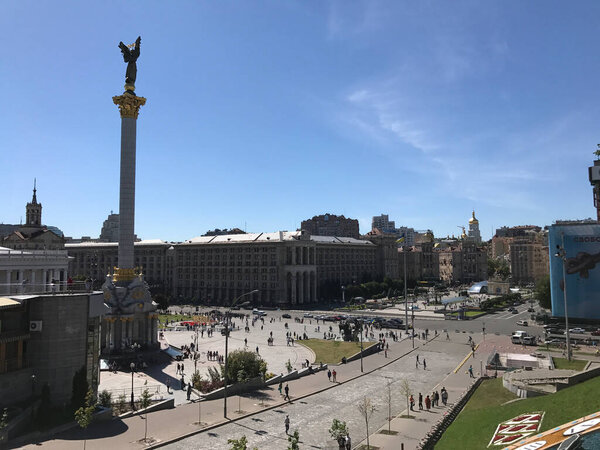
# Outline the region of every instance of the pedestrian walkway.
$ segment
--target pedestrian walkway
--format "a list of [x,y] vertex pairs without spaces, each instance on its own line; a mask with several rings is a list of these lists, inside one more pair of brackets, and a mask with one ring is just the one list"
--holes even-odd
[[[405,450],[415,449],[421,440],[431,431],[434,426],[481,375],[487,374],[485,368],[489,352],[481,351],[482,346],[478,344],[475,354],[466,347],[465,357],[456,368],[452,371],[429,392],[423,393],[424,397],[434,391],[439,391],[444,387],[448,393],[448,403],[446,407],[440,402],[439,406],[432,407],[428,412],[425,408],[419,411],[417,399],[417,393],[414,393],[415,403],[414,411],[410,411],[411,418],[401,417],[407,415],[406,409],[389,423],[380,428],[369,437],[369,443],[382,449],[399,450],[403,444]],[[506,341],[504,336],[487,337],[486,348],[492,349],[497,345]],[[473,377],[469,373],[469,367],[472,367]],[[389,429],[395,434],[385,434]],[[362,444],[367,443],[363,440]]]
[[[290,402],[282,400],[276,385],[263,390],[246,395],[230,397],[227,402],[228,418],[223,418],[223,399],[190,403],[182,405],[174,409],[154,412],[142,417],[137,416],[114,420],[107,423],[91,425],[86,431],[74,428],[62,433],[47,441],[36,443],[24,448],[42,447],[52,449],[77,449],[81,447],[81,440],[86,439],[88,449],[121,448],[138,447],[144,435],[144,422],[148,419],[148,434],[155,444],[161,445],[167,442],[174,442],[202,431],[216,430],[222,425],[241,418],[251,416],[267,409],[277,411]],[[325,371],[288,382],[291,402],[301,404],[316,394],[336,388],[341,384],[348,383],[363,375],[360,370],[361,362],[357,360],[347,364],[335,366],[337,373],[337,383],[330,382]],[[441,408],[434,408],[426,418],[426,413],[418,413],[424,420],[395,419],[392,423],[404,431],[387,444],[387,448],[400,448],[398,444],[402,438],[407,443],[416,443],[426,434],[442,412]],[[413,351],[426,348],[430,344],[416,339],[414,350],[409,338],[399,342],[390,342],[390,349],[387,359],[383,351],[363,359],[364,373],[372,372],[386,366],[403,357],[412,357]],[[458,373],[443,381],[449,393],[450,401],[456,398],[468,383],[468,375]],[[451,345],[437,336],[438,346]],[[465,353],[470,350],[466,344],[453,343],[464,347]],[[432,373],[429,366],[434,364],[434,360],[428,360],[428,373]],[[321,424],[326,430],[327,424]],[[355,440],[354,445],[361,444]],[[373,436],[378,439],[383,436]]]

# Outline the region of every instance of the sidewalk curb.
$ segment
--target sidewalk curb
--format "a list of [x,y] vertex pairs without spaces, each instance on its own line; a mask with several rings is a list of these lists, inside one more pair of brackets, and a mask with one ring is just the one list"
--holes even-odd
[[[473,354],[473,351],[471,351],[459,364],[453,371],[453,372],[455,375],[468,360]],[[477,350],[480,344],[479,342],[475,347],[474,350]]]
[[[292,403],[284,401],[229,420],[224,420],[197,430],[192,431],[187,433],[146,447],[148,449],[156,449],[182,440],[203,432],[208,431],[228,423],[233,423],[239,420],[254,416],[265,411],[269,411],[273,409],[278,408],[284,405]],[[340,382],[334,383],[330,386],[311,392],[295,398],[294,401],[296,401],[315,395],[328,390],[370,374],[387,366],[397,361],[415,351],[419,347],[416,347],[406,352],[394,359],[390,359],[390,361],[381,366],[348,379]],[[425,345],[439,336],[433,336],[430,340],[426,340]],[[411,339],[408,335],[405,339],[401,339],[400,342]]]

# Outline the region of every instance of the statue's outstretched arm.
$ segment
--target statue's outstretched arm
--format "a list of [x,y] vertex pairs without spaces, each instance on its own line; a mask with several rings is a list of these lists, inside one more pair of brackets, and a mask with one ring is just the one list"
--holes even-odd
[[121,41],[118,45],[122,52],[123,56],[125,62],[129,62],[130,56],[131,56],[129,48]]
[[139,58],[140,52],[141,37],[139,35],[135,42],[135,50],[132,52],[134,57],[137,59],[138,56]]

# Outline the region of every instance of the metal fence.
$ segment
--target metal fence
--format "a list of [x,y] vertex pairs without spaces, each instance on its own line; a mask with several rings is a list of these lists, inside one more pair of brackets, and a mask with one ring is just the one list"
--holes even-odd
[[[143,391],[147,388],[153,399],[158,399],[163,397],[163,392],[164,385],[158,384],[153,385],[146,385],[139,387],[133,387],[134,398],[139,399]],[[112,402],[115,403],[120,395],[125,395],[128,402],[130,400],[132,389],[130,388],[124,388],[120,389],[104,389],[111,394]],[[166,392],[165,388],[164,392]]]

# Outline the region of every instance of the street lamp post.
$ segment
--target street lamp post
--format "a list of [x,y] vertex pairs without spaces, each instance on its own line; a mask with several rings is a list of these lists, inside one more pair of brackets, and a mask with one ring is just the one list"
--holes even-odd
[[571,361],[571,352],[570,337],[568,321],[567,298],[567,291],[566,268],[566,259],[567,261],[566,252],[564,246],[564,231],[561,238],[561,245],[557,245],[557,251],[554,256],[562,259],[563,283],[563,295],[564,305],[565,325],[566,335],[567,357],[568,360]]
[[[408,316],[407,293],[407,273],[406,252],[406,248],[403,248],[403,264],[404,268],[403,272],[404,276],[404,281],[403,285],[404,289],[405,314],[405,327],[407,335],[408,333]],[[413,334],[414,332],[414,327],[413,329]],[[413,338],[413,342],[414,344],[414,340]]]
[[345,286],[342,285],[341,287],[342,293],[342,303],[345,304]]
[[134,408],[134,375],[135,363],[131,362],[130,364],[131,374],[131,405],[132,411]]
[[249,292],[247,292],[239,296],[234,300],[230,306],[230,309],[225,312],[225,348],[224,389],[224,418],[227,418],[227,397],[228,375],[228,349],[229,325],[229,314],[233,306],[242,298],[248,295],[251,295],[260,291],[256,289]]

